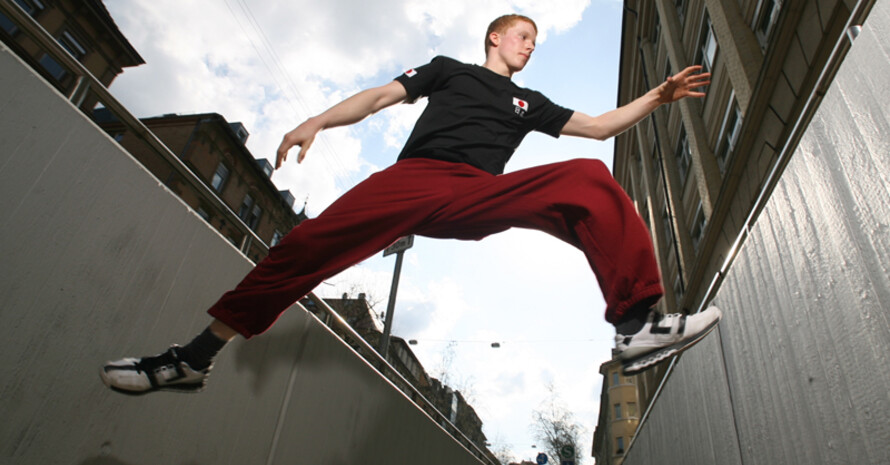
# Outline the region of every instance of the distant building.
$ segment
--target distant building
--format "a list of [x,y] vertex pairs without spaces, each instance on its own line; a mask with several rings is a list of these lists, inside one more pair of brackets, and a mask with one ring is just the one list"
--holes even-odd
[[437,378],[431,378],[432,382],[428,392],[424,393],[427,397],[437,408],[443,414],[482,450],[486,450],[487,439],[482,430],[483,423],[474,409],[466,400],[461,393],[443,384]]
[[[837,0],[795,2],[776,0],[624,0],[619,77],[618,105],[625,105],[689,65],[700,65],[713,75],[705,99],[685,99],[662,108],[615,139],[613,174],[626,191],[649,228],[667,293],[658,308],[666,313],[695,311],[702,303],[721,266],[725,262],[768,177],[777,164],[779,154],[787,146],[793,150],[797,143],[793,138],[795,125],[808,123],[803,110],[811,95],[820,99],[824,89],[814,89],[837,39],[848,32],[844,29],[853,2]],[[657,388],[666,369],[664,364],[635,378],[644,405]],[[607,431],[614,404],[603,403],[597,431]],[[608,385],[611,367],[605,373],[604,391]],[[617,444],[608,443],[609,450],[615,451]],[[600,436],[600,444],[606,444],[607,436]]]
[[[109,86],[117,75],[121,74],[124,68],[144,64],[144,60],[123,35],[100,0],[14,0],[25,12],[29,14],[75,58],[85,66],[105,87]],[[28,36],[7,16],[0,12],[0,39],[61,92],[70,95],[76,86],[75,77]],[[88,93],[79,107],[88,112],[96,106],[97,99]]]
[[619,465],[623,462],[624,456],[630,441],[634,435],[640,419],[643,406],[640,397],[640,392],[638,384],[640,377],[635,376],[627,377],[621,374],[621,363],[614,358],[600,366],[600,372],[604,377],[600,401],[600,410],[598,423],[594,434],[592,455],[596,458],[596,465]]
[[[486,437],[482,431],[482,421],[460,392],[454,390],[435,378],[430,377],[405,340],[392,335],[386,360],[453,424],[468,438],[491,457],[495,456],[488,450]],[[366,295],[362,293],[356,298],[350,298],[346,293],[339,299],[325,298],[325,302],[333,308],[372,348],[377,348],[383,331],[382,325],[367,300]],[[321,316],[312,301],[305,298],[301,303],[309,310]]]
[[[294,227],[306,218],[305,211],[294,212],[294,196],[287,190],[280,191],[271,181],[272,166],[268,160],[254,158],[244,144],[250,135],[241,123],[230,123],[218,113],[190,115],[171,115],[142,119],[142,123],[153,133],[238,216],[266,245],[273,246]],[[94,117],[98,124],[135,158],[233,244],[240,247],[248,238],[187,183],[169,163],[158,155],[106,111],[98,110]],[[247,256],[256,262],[263,258],[265,253],[258,243],[247,246]]]

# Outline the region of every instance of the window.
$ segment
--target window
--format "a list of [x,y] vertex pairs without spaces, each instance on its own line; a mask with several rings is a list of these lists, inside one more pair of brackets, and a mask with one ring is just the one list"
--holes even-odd
[[740,109],[733,95],[730,100],[718,140],[716,155],[721,173],[725,174],[732,154],[737,142],[742,122]]
[[[46,8],[39,0],[15,0],[23,10],[33,18],[36,18],[38,13]],[[0,13],[0,27],[10,35],[12,35],[19,31],[19,28],[4,14]]]
[[[63,31],[57,39],[60,45],[64,48],[76,59],[80,61],[87,54],[86,50],[76,38],[68,31]],[[57,80],[61,81],[68,75],[68,71],[55,59],[48,54],[43,54],[38,61],[45,70],[53,77]]]
[[676,154],[677,160],[677,164],[681,182],[681,185],[685,185],[686,180],[691,162],[691,155],[687,135],[684,127],[681,130]]
[[649,215],[648,204],[648,199],[644,197],[642,204],[640,214],[644,221],[646,225],[650,230],[651,234],[651,228]]
[[257,227],[262,216],[262,208],[258,205],[254,205],[249,215],[245,221],[246,223],[251,229],[256,230]]
[[683,25],[685,19],[686,5],[686,0],[674,0],[675,5],[680,24]]
[[16,3],[31,16],[34,17],[42,10],[46,8],[45,7],[40,0],[15,0]]
[[239,217],[244,221],[246,225],[252,229],[256,228],[262,215],[262,209],[260,206],[255,204],[255,200],[250,194],[246,194],[242,203],[242,205],[239,211]]
[[622,437],[617,437],[616,440],[616,454],[623,454],[624,452],[624,438]]
[[779,13],[782,5],[782,0],[761,0],[754,18],[754,31],[762,50],[766,50],[770,37],[777,22]]
[[38,61],[43,68],[54,78],[59,81],[66,77],[68,73],[62,66],[62,65],[49,55],[44,53]]
[[703,66],[702,72],[711,72],[715,61],[718,47],[711,22],[709,17],[706,13],[704,20],[699,41],[699,46],[694,64]]
[[706,224],[706,220],[701,201],[700,200],[697,207],[695,217],[693,221],[693,226],[691,232],[691,236],[694,248],[697,254],[701,241],[702,241]]
[[667,246],[673,243],[672,222],[669,214],[667,210],[667,206],[665,205],[662,216],[663,225],[664,229],[664,234]]
[[222,163],[220,163],[217,168],[212,178],[211,183],[212,188],[218,193],[221,193],[224,186],[229,175],[229,171],[227,167]]
[[678,306],[683,297],[684,291],[682,282],[679,272],[675,277],[673,284],[673,289],[676,301],[677,301]]
[[246,194],[243,200],[242,205],[239,211],[239,216],[243,221],[247,218],[254,204],[254,199],[250,194]]
[[0,13],[0,27],[10,35],[15,34],[18,30],[17,26],[4,14]]
[[85,49],[77,39],[68,31],[63,31],[61,35],[57,40],[73,57],[80,61],[87,53]]
[[[37,14],[42,10],[45,9],[44,5],[38,0],[15,0],[18,5],[29,15],[36,18]],[[9,17],[3,14],[0,14],[0,27],[8,33],[8,34],[13,35],[18,32],[18,28]]]
[[196,212],[199,216],[209,223],[210,221],[209,213],[202,207],[199,207]]
[[629,402],[627,405],[627,410],[628,417],[637,417],[637,413],[636,404],[635,402]]
[[654,44],[656,52],[660,43],[659,40],[661,33],[661,28],[659,16],[656,13],[654,16],[654,25],[650,37],[650,41]]
[[270,243],[270,247],[273,247],[277,245],[280,241],[283,236],[281,232],[275,229],[272,239]]
[[[652,168],[653,182],[657,182],[660,172],[660,162],[659,160],[657,146],[653,144],[651,157],[652,159]],[[654,135],[653,137],[649,140],[654,140]]]
[[618,419],[622,418],[621,413],[621,404],[614,404],[614,409],[615,419]]
[[619,383],[619,375],[617,372],[613,372],[612,375],[612,384],[613,386],[617,386]]

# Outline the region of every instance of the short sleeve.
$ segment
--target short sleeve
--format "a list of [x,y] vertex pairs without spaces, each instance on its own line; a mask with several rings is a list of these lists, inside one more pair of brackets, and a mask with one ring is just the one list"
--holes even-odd
[[447,57],[437,56],[429,63],[419,67],[410,69],[405,72],[394,79],[402,84],[405,88],[408,95],[406,101],[412,103],[422,97],[430,95],[437,87],[446,73],[445,69],[449,63]]
[[575,111],[557,105],[542,95],[541,109],[537,114],[534,130],[540,132],[544,133],[553,137],[559,137],[561,131]]

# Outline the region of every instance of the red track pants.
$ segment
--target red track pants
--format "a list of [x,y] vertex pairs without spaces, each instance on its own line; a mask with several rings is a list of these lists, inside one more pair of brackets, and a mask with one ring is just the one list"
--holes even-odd
[[371,176],[338,199],[316,219],[306,220],[286,235],[234,290],[228,292],[209,310],[210,314],[248,338],[267,330],[286,309],[326,279],[382,250],[402,236],[413,234],[431,237],[474,240],[515,227],[544,231],[578,248],[584,252],[598,280],[606,302],[606,320],[614,324],[628,308],[640,305],[652,305],[661,297],[663,290],[648,232],[629,199],[602,162],[595,160],[577,160],[541,166],[496,176],[465,164],[425,159],[407,159]]

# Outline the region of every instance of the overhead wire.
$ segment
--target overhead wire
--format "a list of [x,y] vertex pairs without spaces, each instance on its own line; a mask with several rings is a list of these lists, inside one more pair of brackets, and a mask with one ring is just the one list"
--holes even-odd
[[[246,0],[237,0],[248,21],[261,39],[262,44],[271,57],[274,64],[287,84],[287,88],[292,92],[296,99],[297,104],[301,106],[307,116],[316,113],[306,103],[307,99],[302,94],[291,78],[291,76],[282,65],[283,61],[276,51],[274,46],[265,33],[252,11]],[[334,163],[339,168],[341,173],[349,173],[350,171],[343,163],[337,152],[333,149],[327,139],[322,137],[317,139],[324,147],[330,156],[330,161]]]
[[[282,61],[245,0],[233,0],[238,3],[246,23],[254,32],[265,52],[262,52],[228,0],[225,0],[226,7],[265,68],[269,71],[269,76],[277,87],[285,101],[292,111],[301,118],[307,118],[314,113],[306,103],[306,99],[301,93],[281,63]],[[331,176],[339,188],[346,190],[355,183],[349,174],[351,170],[347,169],[343,163],[342,158],[324,137],[316,139],[317,146],[320,141],[321,147],[312,146],[321,149],[326,154],[322,159],[321,165]]]

